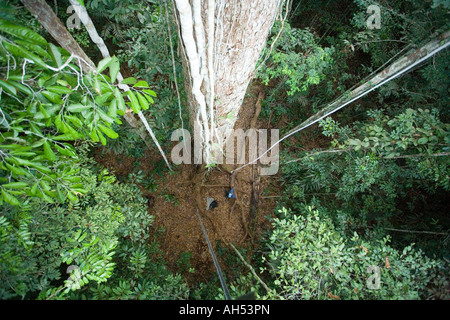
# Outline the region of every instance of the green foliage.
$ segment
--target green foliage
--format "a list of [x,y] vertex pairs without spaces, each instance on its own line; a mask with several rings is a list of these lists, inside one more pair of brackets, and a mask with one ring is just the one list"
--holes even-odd
[[[1,264],[0,275],[0,279],[6,279],[10,282],[8,286],[1,285],[0,290],[0,296],[3,299],[7,299],[18,296],[23,297],[26,295],[27,288],[24,282],[29,277],[29,273],[32,269],[32,265],[26,259],[31,250],[33,244],[30,238],[30,234],[28,226],[28,221],[24,220],[21,221],[19,226],[15,226],[13,222],[8,220],[5,216],[0,216],[0,242],[1,246],[0,257]],[[14,288],[14,292],[10,290],[10,287]]]
[[[369,72],[373,72],[399,56],[399,53],[407,53],[443,33],[449,30],[449,12],[439,2],[412,0],[405,5],[403,1],[394,1],[386,5],[386,3],[361,0],[354,0],[355,5],[360,9],[354,14],[351,24],[356,28],[355,33],[346,35],[346,41],[352,46],[353,50],[362,51],[371,59],[365,62],[363,68]],[[380,103],[389,103],[391,109],[397,108],[402,109],[405,104],[424,109],[429,108],[428,104],[432,104],[444,116],[448,117],[448,96],[442,83],[448,83],[448,52],[443,52],[434,56],[432,64],[420,68],[418,72],[413,72],[387,86],[383,86],[379,91],[378,96]],[[376,5],[380,8],[381,18],[381,29],[368,30],[366,24],[367,15],[366,8],[370,5]]]
[[[1,101],[0,108],[1,121],[0,152],[1,157],[0,168],[1,195],[0,204],[4,201],[12,205],[19,205],[21,196],[27,195],[41,198],[50,203],[58,200],[61,204],[67,198],[75,202],[79,194],[84,192],[75,171],[66,163],[77,157],[75,150],[67,141],[90,140],[106,144],[107,138],[115,139],[119,136],[112,128],[113,124],[122,124],[118,116],[125,113],[126,105],[123,95],[114,84],[120,67],[117,57],[106,58],[100,61],[95,72],[82,74],[76,62],[66,51],[47,42],[43,37],[31,30],[0,18],[0,39],[1,43],[0,62],[2,69],[0,84]],[[137,96],[140,101],[132,100],[128,103],[136,112],[148,108],[155,94],[143,80],[135,84],[127,94]],[[108,68],[110,75],[102,74]]]
[[[228,287],[231,297],[234,299],[241,297],[251,292],[255,293],[255,299],[259,300],[264,299],[274,299],[279,297],[272,297],[274,296],[268,297],[263,295],[259,295],[259,292],[262,292],[261,286],[250,272],[246,274],[239,274],[236,278],[229,282],[229,287]],[[222,290],[215,296],[215,300],[224,300],[225,298]]]
[[[144,112],[158,139],[166,142],[170,127],[179,127],[178,108],[175,94],[173,74],[167,29],[171,26],[174,48],[178,42],[175,25],[165,19],[166,7],[155,1],[138,3],[130,0],[93,0],[84,2],[94,21],[116,56],[100,60],[95,72],[80,73],[78,61],[46,40],[47,35],[30,15],[0,4],[0,203],[0,298],[5,299],[147,299],[224,298],[217,277],[189,288],[182,276],[167,270],[156,236],[152,238],[152,218],[138,186],[156,191],[153,174],[162,175],[164,163],[155,163],[150,176],[140,170],[140,159],[146,145],[119,120],[128,107],[135,113]],[[261,299],[408,299],[429,298],[448,299],[448,266],[439,257],[448,257],[448,221],[444,204],[449,188],[449,160],[448,91],[448,52],[433,57],[433,64],[424,66],[380,88],[377,94],[319,124],[326,141],[331,140],[329,149],[305,151],[306,145],[287,144],[282,158],[293,161],[282,166],[281,184],[284,188],[278,216],[263,247],[266,251],[253,253],[251,262],[272,291],[268,293],[235,255],[218,246],[217,252],[224,263],[231,296],[237,297],[252,291]],[[306,1],[296,5],[270,52],[282,23],[276,23],[262,57],[269,57],[257,75],[268,89],[261,114],[273,121],[291,119],[286,129],[369,76],[412,44],[419,45],[448,29],[448,6],[442,1],[393,1],[388,4],[361,0]],[[93,143],[103,143],[106,151],[135,157],[135,171],[119,181],[105,170],[96,167],[88,152]],[[367,30],[367,7],[373,3],[381,8],[381,30]],[[192,272],[190,252],[181,254],[176,265],[180,273]],[[120,62],[128,62],[123,83],[130,86],[130,91],[120,92],[117,80]],[[87,33],[83,30],[71,30],[82,45],[89,45]],[[178,199],[163,190],[164,200],[178,205]],[[380,270],[380,287],[375,283],[373,269]],[[387,235],[396,226],[408,233]],[[429,230],[430,236],[416,235],[413,230]],[[24,21],[28,29],[17,24],[14,14]],[[177,74],[182,75],[180,61],[174,61]],[[59,1],[60,8],[67,8],[69,1]],[[318,130],[309,137],[320,138]]]
[[[340,128],[338,124],[329,117],[319,124],[324,128],[324,135],[335,138],[330,145],[346,150],[362,151],[369,154],[370,161],[375,165],[381,159],[403,158],[410,162],[412,171],[416,166],[418,172],[412,176],[416,179],[419,177],[436,182],[436,186],[449,190],[448,171],[448,159],[444,157],[443,162],[433,156],[445,155],[449,151],[450,139],[450,126],[442,122],[436,109],[415,110],[407,109],[402,113],[390,119],[382,110],[368,111],[370,122],[365,124],[355,124],[351,132],[346,128]],[[380,172],[380,168],[375,167],[370,170],[370,166],[361,165],[363,170]],[[371,177],[378,182],[380,177]]]
[[[389,237],[379,238],[373,235],[369,241],[355,233],[351,239],[345,238],[338,232],[330,219],[322,213],[310,207],[302,213],[297,215],[286,209],[280,210],[280,217],[273,220],[274,230],[270,237],[268,245],[270,249],[267,260],[270,267],[266,270],[271,272],[275,278],[274,282],[277,287],[277,293],[288,299],[418,299],[431,278],[431,272],[439,263],[428,258],[420,251],[411,246],[406,247],[402,250],[397,250],[388,245]],[[375,279],[376,275],[368,267],[379,268],[379,287]]]
[[[121,82],[132,86],[124,95],[119,89],[116,80],[120,66],[117,57],[105,58],[99,62],[95,71],[85,74],[80,71],[78,62],[65,51],[51,44],[35,32],[9,21],[0,20],[1,62],[2,69],[0,87],[1,101],[0,172],[2,214],[0,218],[0,258],[2,262],[0,295],[2,299],[16,298],[63,299],[76,297],[80,291],[97,299],[104,296],[95,294],[95,286],[105,286],[105,295],[111,290],[110,298],[177,298],[187,294],[187,288],[179,276],[175,276],[165,269],[164,262],[154,257],[159,255],[147,245],[152,218],[146,210],[146,203],[137,186],[132,184],[120,184],[105,170],[97,170],[87,155],[90,146],[77,142],[83,140],[105,144],[108,139],[118,139],[116,126],[122,124],[118,117],[125,114],[127,104],[137,113],[150,107],[156,94],[149,87],[148,83],[129,77]],[[126,266],[129,274],[116,269],[117,265]],[[164,273],[164,279],[157,279]]]
[[184,299],[187,297],[189,290],[183,279],[180,275],[175,275],[168,271],[161,260],[154,257],[161,253],[155,251],[156,244],[147,245],[139,244],[132,244],[124,241],[119,249],[116,260],[120,269],[117,269],[111,280],[104,284],[99,284],[80,292],[71,298],[111,300],[151,300]]
[[[323,48],[317,45],[317,41],[311,32],[307,29],[302,30],[293,28],[287,23],[285,23],[281,35],[277,41],[274,49],[270,54],[270,61],[262,67],[259,76],[263,83],[267,85],[271,79],[277,78],[282,79],[288,87],[287,94],[291,96],[298,92],[303,92],[307,90],[309,86],[317,84],[325,78],[325,72],[333,62],[331,56],[334,51],[332,48]],[[275,35],[271,42],[275,41],[276,36],[281,26],[278,22],[272,31]]]
[[192,254],[191,252],[184,252],[182,253],[181,253],[177,263],[176,263],[180,273],[183,273],[187,271],[192,272],[195,270],[191,267],[191,262],[190,262]]
[[295,201],[303,202],[318,198],[328,206],[345,212],[344,216],[355,224],[346,223],[345,228],[351,232],[360,227],[367,227],[368,222],[374,219],[380,222],[394,214],[399,214],[399,206],[403,201],[407,201],[411,209],[425,199],[415,197],[409,199],[409,195],[413,190],[422,189],[431,194],[448,189],[449,160],[445,155],[448,150],[449,133],[447,124],[442,123],[435,111],[407,109],[404,113],[392,118],[379,111],[369,111],[370,122],[366,123],[355,123],[353,127],[339,126],[337,122],[329,118],[320,122],[324,135],[334,138],[331,143],[336,149],[304,153],[297,160],[282,167],[284,180],[288,192],[285,198],[292,208],[299,208]]
[[[95,169],[94,163],[85,156],[85,161],[72,164],[77,170],[86,192],[75,202],[47,203],[39,198],[28,198],[26,207],[4,206],[4,215],[0,220],[0,240],[2,244],[0,255],[5,267],[1,267],[2,282],[1,291],[3,299],[19,296],[30,298],[38,294],[40,299],[61,299],[89,297],[93,299],[172,299],[184,297],[187,293],[187,288],[180,276],[172,275],[165,267],[155,243],[149,244],[149,229],[154,218],[148,215],[146,201],[135,184],[119,184],[114,177],[105,170]],[[25,214],[29,219],[18,219]],[[86,151],[78,150],[84,155]],[[15,227],[16,222],[22,223]],[[35,277],[28,276],[36,273]]]
[[[449,187],[449,160],[447,156],[450,136],[448,124],[442,122],[436,109],[407,109],[400,114],[389,116],[381,110],[368,111],[368,122],[355,122],[350,126],[342,126],[335,120],[328,118],[319,122],[324,135],[332,139],[331,144],[332,149],[302,153],[300,157],[282,167],[286,191],[282,202],[297,212],[304,212],[305,203],[310,203],[318,208],[318,212],[310,209],[304,215],[295,215],[283,209],[281,218],[275,220],[274,231],[270,239],[271,255],[271,265],[276,271],[280,262],[282,270],[275,272],[278,278],[276,284],[287,290],[286,297],[293,298],[389,299],[393,298],[410,299],[446,296],[445,284],[449,278],[441,271],[446,265],[440,260],[428,260],[427,256],[448,257],[448,243],[444,237],[402,236],[396,235],[392,247],[388,246],[386,228],[394,228],[400,225],[400,229],[429,230],[431,234],[448,230],[447,220],[435,211],[438,205],[428,200],[432,195],[443,196]],[[382,270],[381,277],[388,286],[377,291],[365,290],[364,279],[368,265],[377,265],[381,268],[382,256],[363,264],[354,265],[356,257],[353,249],[360,246],[367,249],[358,253],[383,252],[390,262],[391,270]],[[393,258],[406,263],[398,266],[398,272],[391,274]],[[419,253],[411,249],[411,241],[418,243],[418,247],[426,251]],[[337,272],[337,266],[346,270],[343,274]],[[296,255],[300,257],[297,264],[293,263]],[[413,216],[421,217],[412,224]],[[408,225],[402,223],[406,219],[412,222]],[[298,252],[294,249],[298,238]],[[405,252],[411,252],[412,256],[406,257]],[[313,258],[309,256],[311,252],[316,252]],[[356,232],[364,237],[353,236]],[[307,239],[312,239],[309,247]],[[300,279],[294,277],[301,273]],[[336,252],[330,251],[335,246]],[[419,265],[427,268],[421,270]],[[417,190],[421,190],[419,197]]]
[[[261,113],[263,117],[271,119],[273,123],[289,116],[291,120],[285,129],[289,130],[294,120],[305,115],[306,107],[312,103],[316,104],[326,101],[337,92],[343,92],[344,88],[343,83],[351,77],[341,71],[346,67],[344,62],[345,56],[335,48],[336,42],[326,46],[319,43],[323,40],[318,38],[313,29],[294,27],[286,21],[280,34],[281,23],[277,22],[271,32],[270,39],[267,46],[263,51],[261,64],[258,68],[257,76],[268,88]],[[267,55],[268,59],[264,60]]]
[[[141,78],[148,82],[150,87],[155,88],[158,93],[158,101],[145,113],[148,121],[152,127],[158,140],[164,143],[169,140],[168,133],[171,128],[179,128],[181,124],[179,117],[177,96],[174,92],[174,82],[178,81],[178,87],[183,88],[181,64],[177,57],[176,50],[178,42],[175,22],[166,20],[165,6],[155,2],[149,3],[132,1],[106,0],[104,1],[87,1],[86,6],[96,26],[103,26],[100,33],[103,38],[113,44],[112,48],[116,53],[121,62],[126,63],[133,76]],[[170,24],[172,40],[174,50],[177,79],[174,80],[168,33],[168,24]],[[173,17],[171,3],[168,3],[169,17]],[[184,123],[188,123],[187,113],[182,112]],[[184,90],[179,90],[184,101]]]
[[[399,52],[404,44],[410,41],[416,44],[426,42],[432,35],[436,35],[447,31],[448,27],[448,13],[444,7],[430,1],[410,0],[406,6],[403,1],[393,1],[388,4],[381,2],[377,2],[365,0],[354,0],[355,5],[360,9],[353,17],[351,23],[359,31],[354,34],[355,43],[360,46],[363,51],[372,52],[372,62],[374,67],[380,66],[396,53]],[[366,21],[368,17],[366,11],[369,5],[376,5],[380,8],[381,20],[381,28],[369,30],[366,25]]]
[[107,143],[105,147],[101,149],[102,155],[108,152],[112,152],[115,156],[120,155],[132,157],[136,159],[140,157],[145,153],[145,149],[148,148],[145,142],[135,131],[129,124],[124,124],[119,126],[114,125],[113,128],[118,134],[120,138],[118,139],[107,139]]

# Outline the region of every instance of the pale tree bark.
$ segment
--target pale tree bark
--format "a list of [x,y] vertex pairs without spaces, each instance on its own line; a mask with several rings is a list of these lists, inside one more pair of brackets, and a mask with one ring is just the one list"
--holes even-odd
[[[190,112],[191,128],[200,132],[204,161],[208,163],[220,161],[223,154],[224,146],[234,126],[246,92],[262,50],[266,43],[268,35],[277,15],[282,0],[175,0],[182,41],[186,59],[183,59],[184,69],[188,71],[187,90]],[[195,163],[201,163],[199,159],[195,159]]]
[[57,42],[59,43],[61,47],[65,49],[70,53],[75,55],[81,58],[81,66],[84,72],[88,72],[95,69],[95,65],[79,45],[69,32],[61,21],[55,14],[50,6],[43,0],[20,0],[24,5]]

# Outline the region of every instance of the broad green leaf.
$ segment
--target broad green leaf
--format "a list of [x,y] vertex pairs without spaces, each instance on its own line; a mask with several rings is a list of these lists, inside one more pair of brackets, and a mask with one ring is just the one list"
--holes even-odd
[[20,204],[19,200],[15,197],[9,193],[4,189],[2,187],[1,192],[2,195],[4,200],[8,203],[15,206],[19,206]]
[[[33,143],[30,147],[31,148],[30,150],[34,148],[38,148],[42,146],[44,144],[45,140],[46,139],[41,139]],[[43,136],[43,134],[39,134],[42,136]]]
[[81,128],[83,127],[83,123],[78,117],[66,115],[65,118],[66,119],[70,121],[74,126],[75,124],[75,127]]
[[20,149],[22,148],[22,146],[18,144],[8,144],[6,145],[0,145],[0,148],[5,149],[11,150]]
[[52,149],[51,149],[50,145],[47,140],[44,143],[44,154],[47,159],[51,161],[55,161],[57,157],[56,156]]
[[37,81],[38,86],[41,88],[43,88],[45,84],[46,81],[49,80],[50,77],[48,76],[41,76]]
[[145,98],[140,92],[136,92],[137,97],[139,101],[140,105],[141,106],[143,110],[147,110],[149,107],[149,102]]
[[89,135],[91,138],[93,142],[99,142],[99,138],[97,132],[98,131],[94,128]]
[[57,191],[56,196],[57,200],[61,203],[65,203],[64,202],[66,198],[66,197],[63,192],[62,193],[61,186],[59,185],[57,185],[57,189],[56,189]]
[[41,57],[45,59],[51,58],[50,57],[50,56],[46,49],[45,49],[39,45],[31,43],[27,41],[23,40],[15,40],[15,43],[25,48],[29,51],[37,54]]
[[[63,76],[65,80],[68,84],[69,86],[73,88],[77,86],[78,82],[78,81],[77,77],[71,75],[66,73],[64,73]],[[60,81],[59,79],[57,82],[57,84],[59,80]],[[65,86],[67,86],[66,84]]]
[[80,188],[75,188],[71,187],[71,190],[77,192],[77,193],[81,193],[84,194],[88,192],[86,189]]
[[48,195],[45,193],[39,193],[41,194],[43,199],[49,203],[54,204],[54,200]]
[[72,183],[80,182],[81,181],[81,177],[79,176],[67,176],[69,177],[64,177],[64,181],[65,180]]
[[110,123],[110,124],[114,122],[114,119],[110,117],[99,108],[98,107],[97,112],[101,119],[108,123]]
[[428,142],[428,138],[426,137],[422,137],[420,138],[416,141],[420,144],[426,144]]
[[39,105],[39,109],[42,114],[44,118],[49,118],[50,116],[50,115],[45,107],[41,104]]
[[56,46],[51,43],[49,43],[50,54],[55,65],[59,68],[63,63],[62,64],[61,54],[59,50]]
[[62,104],[64,103],[59,94],[45,90],[41,92],[47,99],[54,103],[58,104]]
[[60,141],[68,141],[75,140],[79,139],[79,137],[72,135],[74,134],[68,133],[66,133],[58,136],[52,137],[53,140]]
[[1,187],[11,189],[20,189],[24,188],[28,186],[28,184],[24,182],[10,182],[12,183],[2,184]]
[[47,119],[52,120],[49,118],[55,114],[55,112],[56,112],[60,110],[62,106],[57,104],[48,106],[48,104],[44,105],[39,105],[39,109],[40,111],[35,114],[33,118],[37,120],[43,119]]
[[69,83],[67,81],[60,79],[55,82],[61,85],[67,88],[71,87]]
[[120,69],[120,64],[118,58],[114,56],[109,67],[110,71],[111,82],[113,83],[116,81],[118,73],[119,73]]
[[76,157],[76,154],[74,150],[71,150],[74,148],[70,145],[65,144],[64,147],[64,148],[59,146],[58,144],[55,144],[55,148],[59,151],[58,152],[65,156],[74,157]]
[[73,193],[72,192],[68,192],[67,194],[67,198],[68,197],[70,201],[74,203],[78,201],[78,197]]
[[66,87],[62,86],[50,86],[46,88],[49,91],[58,94],[68,94],[72,93],[72,90]]
[[11,73],[13,72],[12,70],[8,77],[8,80],[20,81],[25,80],[29,80],[31,77],[31,75],[22,75],[22,72],[18,73],[20,74],[15,74]]
[[106,126],[99,124],[98,126],[109,138],[114,139],[118,138],[118,134],[110,128],[106,127]]
[[157,97],[156,93],[152,90],[148,89],[145,89],[142,91],[154,97]]
[[115,98],[110,102],[108,111],[107,113],[108,115],[109,116],[113,118],[116,118],[117,116],[117,99]]
[[6,50],[10,52],[12,54],[18,57],[26,58],[33,61],[40,66],[44,68],[47,68],[47,66],[41,58],[25,49],[22,47],[18,46],[18,45],[3,41],[2,43]]
[[31,195],[35,196],[36,195],[38,186],[38,182],[35,182],[32,187],[30,191]]
[[39,127],[35,124],[34,123],[30,123],[30,127],[31,131],[41,136],[43,136],[43,134]]
[[28,175],[28,172],[26,171],[22,168],[17,166],[13,166],[7,163],[5,163],[5,166],[13,173],[17,175]]
[[10,22],[0,18],[0,30],[4,32],[15,36],[21,39],[40,45],[45,46],[47,45],[47,41],[41,36],[35,32],[29,29],[19,25],[14,24]]
[[110,92],[104,94],[96,96],[95,99],[95,103],[99,105],[104,105],[107,100],[111,97],[112,93]]
[[114,92],[114,96],[115,96],[117,100],[118,114],[120,115],[124,115],[126,111],[126,107],[124,99],[119,89],[117,88],[115,88]]
[[138,81],[133,77],[128,77],[130,78],[126,78],[121,81],[121,84],[125,84],[129,85],[134,84]]
[[56,117],[54,122],[57,129],[61,131],[66,132],[66,130],[64,122],[62,120],[62,115],[60,114],[59,113],[57,117]]
[[40,181],[41,185],[42,186],[44,191],[48,191],[52,189],[51,188],[49,184],[44,180],[42,180]]
[[81,112],[85,110],[89,109],[92,107],[89,105],[77,104],[74,104],[67,106],[66,109],[71,112]]
[[104,79],[100,79],[99,83],[100,87],[100,92],[102,93],[113,92],[113,87],[107,83],[109,81],[110,83],[110,79],[109,76],[105,75],[103,75]]
[[9,154],[11,154],[15,156],[20,156],[27,157],[36,156],[36,153],[34,152],[20,152],[14,151]]
[[15,96],[17,95],[17,91],[15,87],[8,83],[2,80],[0,80],[0,86],[6,91],[14,95]]
[[64,132],[70,134],[78,139],[83,137],[79,130],[76,130],[66,122],[65,124],[66,132]]
[[32,91],[30,88],[23,85],[22,84],[15,81],[12,81],[8,80],[8,84],[12,85],[14,87],[20,91],[26,94],[27,95],[32,95],[33,92]]
[[112,57],[107,57],[103,59],[98,63],[97,70],[97,74],[101,73],[102,72],[108,67],[112,60]]
[[147,82],[142,80],[140,81],[139,81],[133,85],[133,87],[138,88],[148,88],[149,86]]
[[39,163],[23,159],[16,157],[10,157],[5,160],[14,164],[22,166],[25,166],[37,169],[38,170],[45,173],[51,173],[51,170],[48,168]]
[[96,93],[97,92],[99,94],[101,94],[101,90],[100,83],[97,77],[96,76],[93,84],[93,87]]
[[97,133],[101,143],[105,146],[106,144],[106,139],[103,135],[100,130],[97,130]]
[[131,108],[135,113],[139,113],[141,108],[140,107],[139,103],[133,91],[132,92],[131,90],[127,92],[130,99],[131,104]]
[[154,104],[154,99],[149,95],[145,94],[145,98],[147,99],[149,103]]

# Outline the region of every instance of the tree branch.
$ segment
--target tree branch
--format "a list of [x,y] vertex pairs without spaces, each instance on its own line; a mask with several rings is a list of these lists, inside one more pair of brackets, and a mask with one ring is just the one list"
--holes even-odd
[[[79,4],[77,0],[70,0],[70,2],[74,8],[76,13],[79,17],[88,32],[91,39],[97,46],[101,53],[104,58],[111,57],[108,49],[102,38],[99,36],[97,31],[92,21],[87,12],[86,8],[80,4]],[[139,117],[164,159],[168,167],[172,172],[172,169],[160,145],[146,119],[141,110],[138,114]],[[126,85],[119,85],[120,88],[125,91],[129,91],[131,89]],[[123,79],[123,77],[119,70],[117,77],[119,84]],[[130,112],[126,112],[124,116],[125,118],[134,117]],[[145,141],[145,135],[140,137]],[[131,122],[127,120],[129,123]]]
[[235,247],[234,245],[230,243],[230,245],[236,253],[240,259],[250,270],[252,274],[264,288],[269,294],[274,294],[276,297],[277,295],[274,290],[270,289],[265,283],[256,273],[251,265],[247,263],[240,253]]

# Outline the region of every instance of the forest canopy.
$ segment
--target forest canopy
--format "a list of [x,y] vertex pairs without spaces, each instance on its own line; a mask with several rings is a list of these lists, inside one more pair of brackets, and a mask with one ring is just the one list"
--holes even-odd
[[[0,292],[1,300],[180,300],[204,300],[249,297],[265,300],[341,300],[404,299],[445,300],[450,298],[449,239],[450,144],[449,81],[450,7],[448,1],[286,0],[250,1],[194,1],[71,0],[53,1],[5,0],[0,3]],[[260,173],[265,164],[250,161],[250,134],[247,141],[246,165],[212,161],[231,142],[225,133],[228,128],[240,129],[279,130],[279,171],[268,176]],[[171,135],[176,129],[199,130],[202,164],[175,164],[169,160],[175,143]],[[183,144],[196,148],[196,144],[183,137]]]

